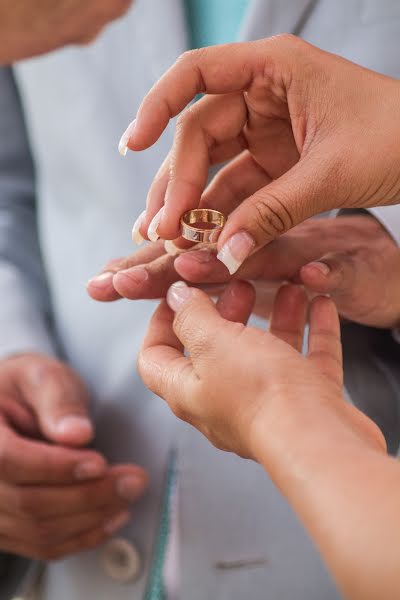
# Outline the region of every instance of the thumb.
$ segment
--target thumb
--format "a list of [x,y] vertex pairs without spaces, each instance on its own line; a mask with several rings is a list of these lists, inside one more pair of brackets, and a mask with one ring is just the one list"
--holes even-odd
[[356,295],[356,285],[359,290],[360,284],[358,280],[364,270],[356,268],[353,257],[345,253],[330,253],[318,260],[307,264],[300,269],[300,278],[305,287],[312,292],[319,294],[328,294],[340,304],[340,309],[346,311],[347,305],[351,305]]
[[39,428],[44,437],[55,442],[71,446],[82,446],[88,444],[93,437],[94,431],[88,412],[89,397],[87,389],[79,377],[68,367],[59,361],[39,356],[27,356],[19,362],[20,375],[18,379],[20,390],[24,400],[30,407],[34,413],[38,421]]
[[227,222],[218,240],[218,257],[225,265],[231,274],[235,273],[249,256],[287,231],[312,216],[331,208],[329,203],[335,201],[328,189],[334,167],[335,160],[330,160],[330,165],[324,170],[320,160],[316,163],[311,154],[306,159],[302,159],[286,173],[245,200],[229,215]]

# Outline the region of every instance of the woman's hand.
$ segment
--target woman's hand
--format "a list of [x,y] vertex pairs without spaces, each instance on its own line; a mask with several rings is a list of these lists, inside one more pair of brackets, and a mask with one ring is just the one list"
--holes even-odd
[[310,312],[310,327],[307,357],[301,354],[308,305],[305,293],[300,287],[288,285],[281,288],[276,299],[269,332],[244,326],[252,308],[254,294],[250,285],[243,282],[234,282],[224,291],[217,306],[201,291],[179,282],[170,287],[166,301],[162,302],[153,318],[139,358],[139,370],[146,385],[154,392],[166,400],[175,414],[198,428],[218,447],[257,459],[260,423],[265,427],[277,428],[278,423],[292,426],[297,419],[300,425],[307,417],[314,428],[330,429],[331,423],[340,421],[348,435],[362,436],[366,444],[385,446],[382,437],[375,425],[353,407],[345,404],[342,398],[342,380],[341,351],[338,316],[332,300],[319,297],[312,302]]
[[[155,179],[148,196],[146,213],[141,216],[135,228],[143,237],[173,239],[180,235],[180,217],[186,210],[200,206],[216,208],[230,216],[218,242],[219,257],[233,274],[248,256],[306,218],[328,209],[340,207],[362,207],[395,203],[400,200],[400,84],[395,80],[375,73],[336,56],[320,50],[293,36],[279,36],[264,40],[209,48],[184,54],[154,87],[143,101],[135,122],[122,137],[121,150],[142,150],[154,144],[171,118],[176,115],[199,93],[209,94],[185,111],[179,119],[173,147]],[[230,160],[205,191],[210,165]]]
[[168,294],[168,305],[164,301],[155,313],[139,359],[139,369],[147,385],[166,400],[174,412],[204,433],[216,446],[259,461],[285,496],[312,537],[339,588],[348,600],[397,600],[400,588],[400,528],[397,516],[400,499],[399,462],[386,455],[383,437],[376,425],[354,407],[342,400],[342,374],[338,316],[333,303],[329,298],[318,297],[311,304],[309,322],[308,356],[300,355],[307,309],[306,298],[301,288],[289,285],[282,287],[275,302],[270,333],[245,327],[243,323],[251,310],[253,296],[249,285],[236,281],[227,289],[216,308],[201,290],[174,284]]

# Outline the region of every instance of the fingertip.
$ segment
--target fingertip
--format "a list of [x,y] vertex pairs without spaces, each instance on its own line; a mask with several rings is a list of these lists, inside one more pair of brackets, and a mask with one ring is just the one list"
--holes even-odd
[[89,443],[94,438],[94,429],[92,424],[88,418],[84,416],[72,415],[68,415],[57,421],[52,425],[50,427],[53,439],[60,443],[72,446],[83,446]]
[[137,299],[141,297],[143,293],[143,287],[149,279],[149,274],[146,268],[138,266],[130,269],[120,271],[114,274],[113,279],[113,286],[119,295],[124,298],[133,299]]
[[86,287],[87,292],[90,297],[94,300],[102,302],[108,302],[116,300],[120,298],[120,296],[114,287],[113,283],[113,279],[114,275],[112,272],[106,272],[92,278],[87,282]]
[[315,261],[303,266],[300,270],[300,278],[303,284],[308,288],[316,292],[326,293],[332,289],[333,285],[331,269],[328,264]]

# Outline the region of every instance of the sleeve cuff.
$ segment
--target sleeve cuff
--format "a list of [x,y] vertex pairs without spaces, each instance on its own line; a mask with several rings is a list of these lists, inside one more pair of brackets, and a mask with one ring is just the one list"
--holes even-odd
[[367,209],[369,213],[370,213],[379,221],[396,243],[396,244],[400,246],[400,206],[395,205],[391,206],[376,207]]

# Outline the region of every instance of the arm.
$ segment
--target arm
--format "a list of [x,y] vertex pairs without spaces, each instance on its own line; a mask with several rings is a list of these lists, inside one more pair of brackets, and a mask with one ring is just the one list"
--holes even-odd
[[[400,468],[397,462],[386,454],[383,436],[375,424],[353,406],[343,402],[339,319],[333,301],[320,297],[313,300],[309,308],[304,290],[297,286],[285,285],[279,291],[274,306],[269,332],[243,326],[251,310],[254,295],[246,282],[233,282],[221,296],[216,307],[200,290],[176,284],[169,289],[166,302],[162,303],[153,317],[139,360],[139,368],[146,384],[167,401],[175,414],[200,430],[215,446],[259,461],[292,506],[312,537],[338,586],[348,600],[397,600],[400,592],[400,522],[398,515],[400,496]],[[308,351],[306,356],[301,354],[308,309],[309,313]]]

